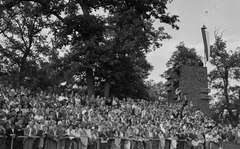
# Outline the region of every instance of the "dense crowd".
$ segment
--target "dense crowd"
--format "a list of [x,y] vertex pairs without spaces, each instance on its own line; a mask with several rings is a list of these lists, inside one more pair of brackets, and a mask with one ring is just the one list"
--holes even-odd
[[[49,135],[54,137],[63,136],[70,136],[74,137],[87,136],[91,143],[98,139],[107,140],[110,138],[124,138],[147,139],[160,139],[161,141],[158,148],[163,149],[165,145],[165,139],[172,139],[173,148],[176,148],[176,140],[187,140],[192,147],[204,148],[205,142],[210,141],[217,143],[225,141],[233,141],[240,144],[240,125],[234,128],[230,125],[221,125],[214,122],[211,118],[204,115],[199,109],[195,109],[194,106],[186,101],[175,103],[168,103],[157,101],[134,100],[129,98],[121,100],[117,98],[92,97],[90,98],[85,95],[81,95],[77,93],[61,94],[48,93],[42,92],[33,94],[32,92],[22,87],[19,89],[15,89],[10,86],[1,88],[0,99],[0,136],[6,140],[0,138],[0,148],[3,149],[5,148],[10,149],[12,137],[21,136]],[[23,149],[22,139],[16,139],[14,145],[15,149]],[[137,148],[143,148],[144,144],[139,143],[134,145]],[[130,149],[127,140],[124,147]],[[38,148],[47,148],[43,145],[38,145]]]

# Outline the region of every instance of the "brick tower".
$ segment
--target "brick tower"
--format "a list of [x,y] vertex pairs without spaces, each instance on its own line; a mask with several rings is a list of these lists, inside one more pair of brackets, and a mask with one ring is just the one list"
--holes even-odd
[[169,102],[175,102],[179,99],[183,99],[183,95],[187,95],[188,103],[192,103],[195,108],[199,109],[206,114],[209,114],[209,100],[211,99],[209,95],[207,94],[211,91],[208,88],[207,72],[207,68],[205,67],[200,66],[182,65],[184,66],[179,66],[175,69],[172,72],[168,77],[166,77],[167,81],[166,83],[168,95],[168,98]]

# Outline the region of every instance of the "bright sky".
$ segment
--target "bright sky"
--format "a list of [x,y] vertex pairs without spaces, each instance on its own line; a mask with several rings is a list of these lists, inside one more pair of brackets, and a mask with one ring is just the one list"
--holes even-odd
[[[168,10],[171,14],[175,14],[179,16],[180,21],[178,24],[180,28],[179,30],[174,30],[169,27],[165,27],[166,32],[172,36],[172,39],[167,41],[163,41],[163,46],[152,53],[148,54],[147,58],[150,63],[155,67],[148,79],[152,79],[157,82],[161,81],[165,82],[165,79],[161,78],[159,75],[163,73],[166,69],[166,63],[169,59],[177,44],[184,40],[185,45],[191,48],[196,48],[198,54],[203,55],[203,43],[201,31],[201,27],[205,24],[209,33],[210,37],[210,44],[214,44],[214,32],[215,28],[220,28],[220,31],[224,31],[223,35],[223,39],[227,41],[227,49],[234,50],[238,47],[240,47],[240,0],[173,0],[173,2],[168,5]],[[207,63],[208,71],[213,67]],[[157,22],[156,27],[163,25]]]

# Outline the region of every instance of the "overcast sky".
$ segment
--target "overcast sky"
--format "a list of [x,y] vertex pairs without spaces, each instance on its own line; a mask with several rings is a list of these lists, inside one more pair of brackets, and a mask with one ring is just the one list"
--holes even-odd
[[[148,79],[152,79],[157,82],[166,80],[158,76],[163,73],[166,69],[166,63],[175,49],[176,45],[183,41],[184,41],[185,45],[191,48],[195,47],[198,53],[203,56],[203,42],[201,32],[201,27],[205,24],[210,35],[210,44],[214,44],[214,32],[215,28],[221,28],[220,31],[224,31],[223,35],[223,39],[227,41],[227,49],[234,50],[238,47],[240,47],[240,0],[173,0],[172,4],[168,4],[168,11],[172,14],[179,15],[180,22],[178,24],[180,28],[179,30],[174,30],[169,27],[165,27],[166,32],[167,32],[173,37],[170,40],[162,42],[163,46],[155,51],[147,55],[148,61],[155,67]],[[207,63],[208,71],[214,67]],[[156,27],[163,25],[156,22]]]

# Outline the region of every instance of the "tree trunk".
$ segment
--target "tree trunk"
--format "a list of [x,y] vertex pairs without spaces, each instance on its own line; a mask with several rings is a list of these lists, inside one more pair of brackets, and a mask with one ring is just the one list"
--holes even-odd
[[[94,85],[95,85],[94,77],[93,73],[93,69],[91,68],[87,68],[86,73],[87,81],[87,85],[88,97],[91,98],[95,93]],[[86,5],[84,0],[78,0],[78,2],[82,9],[83,13],[83,15],[88,16],[89,16],[88,6]]]
[[111,84],[110,79],[108,79],[105,81],[104,88],[104,97],[109,97],[110,89],[110,82]]
[[23,80],[26,75],[26,60],[30,52],[30,48],[27,48],[25,52],[24,51],[24,56],[21,58],[20,65],[19,80],[20,82],[23,81]]
[[91,68],[87,68],[86,73],[87,81],[87,85],[88,97],[90,98],[95,94],[94,85],[95,83],[94,82],[93,69]]
[[18,77],[19,82],[22,81],[25,75],[24,72],[25,74],[25,68],[24,64],[22,65],[21,63],[20,70],[18,75],[19,79]]
[[233,124],[234,118],[233,113],[231,107],[231,105],[229,101],[228,90],[229,83],[228,78],[229,78],[228,75],[228,69],[225,68],[225,72],[224,77],[226,77],[222,80],[226,80],[224,82],[224,94],[227,106],[227,111],[228,109],[230,123]]
[[89,15],[88,6],[86,5],[84,0],[78,0],[78,2],[82,9],[83,14],[85,15]]
[[233,119],[232,115],[233,117],[232,111],[230,107],[230,102],[229,101],[227,88],[225,85],[224,90],[224,94],[227,106],[227,110],[229,114],[229,118],[231,125],[233,121]]

